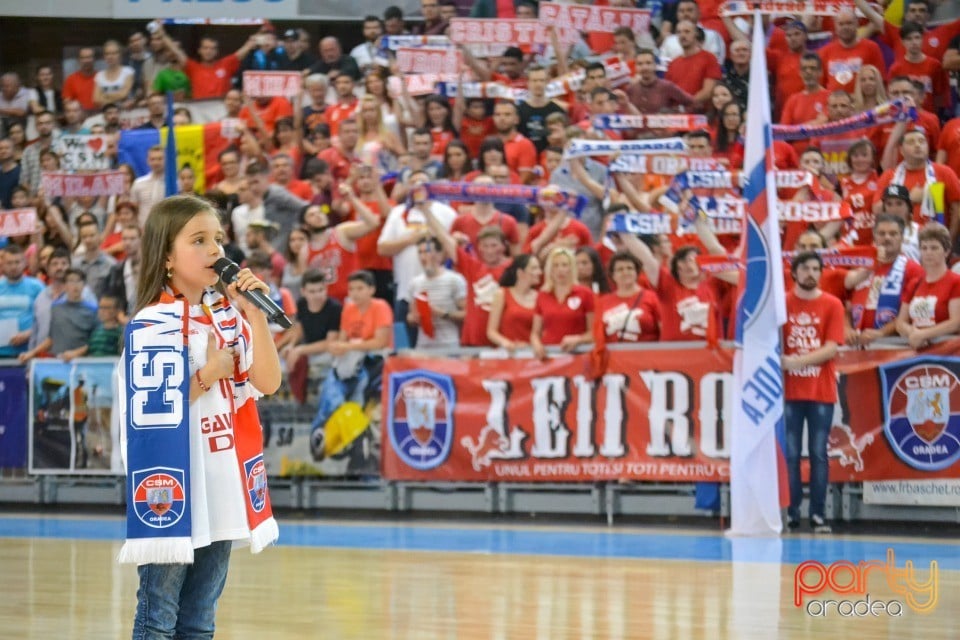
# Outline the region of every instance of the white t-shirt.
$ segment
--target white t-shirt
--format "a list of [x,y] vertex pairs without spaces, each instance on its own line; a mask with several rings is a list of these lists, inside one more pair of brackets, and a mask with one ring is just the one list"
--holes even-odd
[[[200,548],[220,540],[248,540],[249,531],[245,508],[244,486],[241,479],[233,436],[233,415],[209,416],[200,415],[199,401],[190,404],[190,473],[195,489],[191,493],[192,541],[194,548]],[[192,381],[195,372],[206,364],[207,345],[212,329],[209,319],[205,316],[200,306],[190,306],[189,341],[189,368]],[[207,488],[218,484],[218,492],[240,495],[240,500],[208,500],[210,490],[202,491],[196,490],[200,477]],[[220,383],[215,383],[209,393],[220,393]],[[248,345],[247,362],[252,362],[252,345]]]
[[107,78],[105,69],[95,73],[94,81],[103,93],[111,94],[116,93],[122,90],[128,78],[134,77],[135,73],[133,69],[123,65],[115,79],[111,80]]
[[[378,244],[387,241],[398,240],[408,235],[411,230],[427,225],[426,218],[416,206],[409,209],[404,203],[393,208],[389,214],[380,235]],[[406,247],[393,257],[394,279],[396,283],[397,299],[410,301],[410,285],[414,277],[422,273],[422,268],[419,260],[417,246],[413,244]],[[438,202],[429,202],[431,212],[445,229],[449,230],[458,213],[450,207]]]
[[[411,283],[410,298],[413,299],[419,296],[425,297],[431,306],[443,312],[451,313],[458,309],[457,302],[465,302],[467,294],[467,282],[460,273],[443,268],[434,278],[428,278],[424,272],[414,278]],[[421,330],[417,340],[417,348],[443,347],[452,348],[460,346],[460,326],[453,320],[433,316],[434,337],[430,337]]]

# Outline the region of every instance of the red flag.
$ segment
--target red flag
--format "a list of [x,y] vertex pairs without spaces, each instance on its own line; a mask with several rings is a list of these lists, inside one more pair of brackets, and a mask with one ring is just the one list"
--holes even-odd
[[431,308],[425,293],[418,295],[415,299],[415,303],[420,319],[420,327],[426,336],[433,338],[435,337],[435,329],[433,324]]

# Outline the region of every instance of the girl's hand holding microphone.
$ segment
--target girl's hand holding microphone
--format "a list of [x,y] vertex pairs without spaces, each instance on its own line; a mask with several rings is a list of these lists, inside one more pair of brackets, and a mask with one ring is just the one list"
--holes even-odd
[[267,295],[270,291],[269,286],[252,273],[249,268],[243,268],[238,272],[236,281],[227,286],[227,292],[232,304],[236,306],[248,317],[250,317],[250,313],[255,310],[259,313],[264,313],[241,294],[241,292],[251,290],[258,290]]

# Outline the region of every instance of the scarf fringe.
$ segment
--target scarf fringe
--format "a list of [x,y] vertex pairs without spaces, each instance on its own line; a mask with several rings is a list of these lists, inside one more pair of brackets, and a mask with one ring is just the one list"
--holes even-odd
[[145,564],[192,564],[194,560],[194,551],[190,537],[175,537],[165,539],[159,538],[137,539],[127,539],[119,552],[118,562],[122,564],[126,563]]
[[275,543],[279,536],[279,529],[276,520],[272,517],[270,517],[255,528],[251,533],[250,539],[251,547],[251,552],[255,554],[260,552],[267,547]]

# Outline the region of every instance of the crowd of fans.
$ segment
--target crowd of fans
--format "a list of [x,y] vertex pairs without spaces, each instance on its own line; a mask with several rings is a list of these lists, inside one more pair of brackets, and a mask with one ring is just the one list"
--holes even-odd
[[[573,139],[665,138],[667,130],[598,130],[593,118],[609,114],[704,114],[709,126],[686,132],[687,156],[733,172],[742,168],[751,58],[750,23],[718,15],[718,1],[654,2],[651,32],[584,33],[574,45],[510,48],[486,58],[464,49],[461,81],[488,81],[527,91],[520,100],[411,95],[381,37],[409,33],[397,7],[363,20],[363,43],[345,53],[337,37],[324,32],[314,57],[311,30],[261,27],[237,50],[221,57],[217,40],[203,35],[196,52],[186,51],[158,21],[120,41],[79,49],[78,70],[57,83],[55,68],[42,66],[30,90],[11,72],[0,81],[0,204],[5,209],[36,207],[41,227],[32,235],[3,238],[3,276],[0,280],[0,358],[118,355],[122,324],[135,310],[142,224],[151,207],[164,197],[164,173],[176,170],[181,194],[195,191],[194,168],[165,166],[162,147],[149,149],[145,176],[115,162],[128,178],[123,196],[50,199],[40,189],[40,173],[60,168],[59,136],[67,133],[119,135],[130,110],[141,109],[141,129],[166,125],[167,91],[178,101],[174,123],[194,122],[196,100],[215,105],[219,118],[241,120],[234,143],[221,154],[203,195],[218,204],[227,238],[225,254],[267,279],[279,304],[298,321],[289,331],[277,327],[276,342],[292,372],[310,355],[374,351],[388,346],[530,348],[540,356],[553,346],[568,351],[592,342],[600,329],[608,342],[703,340],[711,326],[729,326],[737,274],[705,272],[700,254],[726,254],[740,242],[700,219],[693,234],[638,235],[610,230],[617,213],[659,211],[672,176],[609,172],[610,157],[567,159],[563,151]],[[876,246],[873,270],[824,269],[822,286],[847,304],[847,343],[863,346],[882,336],[902,334],[917,348],[936,336],[960,332],[960,277],[950,269],[960,223],[960,124],[949,76],[960,69],[960,20],[930,26],[931,5],[924,0],[906,0],[902,26],[887,22],[880,7],[856,0],[858,11],[764,21],[774,121],[785,125],[835,122],[898,98],[916,106],[918,119],[774,146],[777,168],[809,171],[814,177],[803,187],[780,191],[781,200],[847,203],[851,215],[839,221],[783,224],[784,250]],[[423,197],[422,184],[444,180],[494,185],[520,184],[577,192],[588,202],[577,217],[548,198],[535,203],[442,202]],[[247,98],[242,91],[243,72],[260,70],[301,71],[304,91],[294,97]],[[458,9],[453,1],[422,0],[423,21],[412,26],[415,34],[443,35]],[[472,15],[485,18],[536,17],[536,4],[477,1]],[[874,318],[891,268],[904,277],[897,309],[882,323]],[[584,79],[558,96],[548,91],[549,81],[580,71]],[[929,204],[933,184],[942,185],[944,224],[934,223]],[[614,87],[607,78],[611,57],[627,65],[632,75]],[[698,196],[740,197],[735,189],[696,189]],[[634,7],[637,2],[609,0],[608,5]]]

